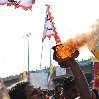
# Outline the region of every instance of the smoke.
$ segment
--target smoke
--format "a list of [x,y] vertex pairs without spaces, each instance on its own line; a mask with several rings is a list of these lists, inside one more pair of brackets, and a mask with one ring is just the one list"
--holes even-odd
[[93,51],[92,50],[96,47],[99,47],[99,20],[98,18],[94,24],[92,24],[91,28],[90,37],[87,43],[89,50]]
[[95,48],[97,48],[97,45],[99,50],[99,20],[98,18],[94,24],[92,24],[91,29],[88,33],[85,33],[76,35],[74,39],[69,39],[65,42],[57,46],[56,49],[57,55],[58,57],[63,59],[69,56],[71,56],[71,54],[75,52],[77,50],[78,50],[85,45],[87,45],[89,50],[91,51]]
[[[87,45],[90,51],[93,50],[97,45],[99,48],[99,20],[98,18],[95,22],[95,23],[92,24],[90,28],[90,31],[87,33],[80,34],[76,35],[74,39],[73,40],[76,44],[75,48],[76,47],[78,49],[79,49],[85,45]],[[65,44],[67,44],[70,39],[64,43]]]
[[[85,45],[87,45],[90,51],[92,50],[98,45],[99,48],[99,19],[97,19],[94,24],[92,24],[90,28],[91,28],[89,32],[87,33],[80,34],[76,35],[76,38],[75,36],[74,41],[76,41],[76,43],[79,43],[83,45],[81,47]],[[79,49],[79,48],[78,47],[78,49]]]

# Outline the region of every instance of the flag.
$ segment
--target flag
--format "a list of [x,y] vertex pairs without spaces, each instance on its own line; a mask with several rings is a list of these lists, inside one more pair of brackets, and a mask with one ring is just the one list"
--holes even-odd
[[93,65],[94,70],[93,75],[94,73],[94,78],[93,87],[99,90],[99,60],[97,58],[93,57],[92,56],[91,61]]
[[22,81],[26,81],[27,79],[27,72],[25,71],[20,74],[20,79],[18,80]]
[[17,8],[21,7],[25,10],[32,9],[32,4],[36,3],[35,2],[35,0],[0,0],[0,5],[8,4],[6,5],[9,6],[14,5],[16,9]]
[[57,31],[56,33],[56,28],[54,27],[54,23],[53,20],[55,18],[51,16],[51,14],[49,10],[50,10],[50,6],[48,4],[47,7],[45,20],[44,29],[42,41],[42,43],[47,36],[50,40],[51,36],[54,36],[56,43],[56,44],[61,42],[60,38],[59,37]]
[[23,73],[23,80],[27,80],[27,72],[25,70]]

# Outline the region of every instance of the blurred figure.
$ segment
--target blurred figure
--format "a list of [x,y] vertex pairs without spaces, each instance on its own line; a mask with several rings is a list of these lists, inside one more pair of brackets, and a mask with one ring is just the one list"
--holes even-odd
[[53,99],[54,91],[55,90],[50,90],[49,93],[49,99]]
[[25,90],[26,86],[30,83],[28,82],[22,82],[20,83],[19,83],[14,86],[9,90],[9,94],[11,99],[27,99],[26,96],[26,91]]
[[63,93],[65,98],[68,98],[69,96],[69,99],[74,99],[78,97],[78,92],[76,84],[73,78],[71,77],[64,79],[63,86]]
[[42,92],[40,90],[33,88],[32,84],[31,86],[29,82],[22,82],[17,84],[9,90],[9,94],[11,99],[42,99]]
[[0,78],[0,99],[10,99],[6,86],[5,86],[2,78]]
[[[73,53],[72,53],[70,57],[67,57],[63,59],[59,57],[58,57],[56,53],[57,53],[56,50],[56,46],[54,46],[53,49],[54,50],[53,57],[54,60],[57,61],[60,66],[60,67],[65,68],[70,68],[73,74],[76,85],[77,85],[77,87],[76,89],[76,86],[70,87],[67,92],[66,88],[65,90],[66,90],[65,96],[66,94],[65,98],[68,99],[75,99],[77,96],[76,92],[78,91],[76,90],[78,89],[79,94],[80,98],[81,99],[92,99],[91,92],[90,94],[90,89],[89,89],[87,81],[83,73],[80,68],[79,64],[75,61],[75,58],[77,58],[79,54],[79,51],[77,50]],[[74,97],[71,97],[71,91],[73,96],[74,94]]]
[[56,85],[55,85],[53,98],[51,99],[60,99],[61,89],[60,90],[60,85],[58,84]]

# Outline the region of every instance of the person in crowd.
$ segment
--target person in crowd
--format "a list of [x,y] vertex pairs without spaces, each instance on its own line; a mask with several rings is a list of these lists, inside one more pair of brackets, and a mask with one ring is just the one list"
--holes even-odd
[[7,89],[2,78],[0,76],[0,99],[10,99]]
[[38,91],[38,89],[33,88],[32,84],[31,86],[29,82],[22,82],[17,84],[8,91],[9,93],[10,98],[13,99],[42,99],[42,95],[41,91]]
[[69,99],[74,99],[78,97],[79,96],[78,93],[77,87],[75,82],[72,76],[69,77],[64,79],[63,84],[63,93],[65,98],[68,99],[65,97],[69,97]]
[[22,99],[20,98],[25,99],[26,99],[25,87],[26,87],[28,83],[19,83],[17,84],[10,89],[8,91],[11,99]]
[[[78,63],[76,62],[75,58],[77,58],[79,54],[79,51],[78,50],[77,51],[75,51],[75,53],[72,54],[71,56],[64,59],[59,58],[56,54],[56,46],[55,46],[52,48],[54,50],[54,53],[53,53],[53,59],[58,62],[59,65],[60,65],[60,67],[62,67],[62,68],[70,68],[73,74],[75,82],[77,86],[78,92],[79,92],[80,99],[92,99],[91,93],[90,93],[90,89],[89,90],[88,84],[86,79],[82,71],[81,71],[81,69]],[[69,91],[65,91],[69,93],[65,93],[66,96],[65,96],[65,99],[75,99],[77,96],[76,96],[77,94],[75,94],[75,92],[77,92],[76,90],[72,91],[72,89],[68,89],[71,90],[70,92]],[[75,96],[71,97],[71,94],[75,95]],[[72,93],[71,92],[72,91]],[[71,88],[71,87],[70,87]],[[73,92],[74,92],[74,93]]]
[[54,87],[54,94],[52,98],[53,99],[60,99],[61,89],[60,90],[60,85],[58,84],[57,83]]
[[42,90],[43,98],[41,99],[46,99],[47,91]]
[[54,91],[55,90],[49,90],[49,99],[53,99]]
[[46,94],[46,99],[50,99],[49,92]]
[[32,98],[30,99],[43,99],[43,93],[41,89],[39,88],[34,88],[32,92]]

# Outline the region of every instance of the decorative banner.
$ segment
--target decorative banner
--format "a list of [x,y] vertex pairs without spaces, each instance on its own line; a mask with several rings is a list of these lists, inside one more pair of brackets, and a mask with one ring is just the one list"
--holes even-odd
[[23,73],[23,80],[25,80],[26,82],[27,78],[27,72],[25,70]]
[[92,73],[94,79],[93,86],[95,88],[98,90],[99,90],[99,60],[97,58],[93,57],[91,58],[92,66],[93,71],[92,69],[93,73],[92,71],[93,75]]
[[57,31],[56,33],[56,28],[54,26],[54,22],[51,21],[54,19],[51,15],[50,10],[49,12],[50,7],[51,6],[47,5],[46,15],[45,20],[44,29],[42,41],[42,43],[47,36],[50,40],[51,36],[54,36],[56,43],[60,43],[61,41],[59,37]]
[[56,76],[59,76],[66,75],[66,68],[62,68],[59,66],[57,66],[56,69]]
[[30,81],[31,85],[32,85],[37,88],[41,87],[39,88],[44,89],[48,89],[48,73],[47,73],[41,72],[43,73],[30,73]]
[[9,6],[14,5],[15,7],[16,8],[21,7],[25,10],[32,9],[32,4],[36,3],[35,2],[35,0],[0,0],[0,5],[8,4],[6,5]]
[[99,89],[99,62],[94,62],[94,87],[97,89]]

